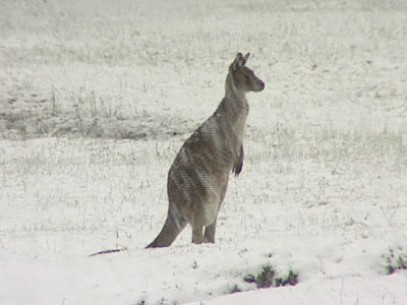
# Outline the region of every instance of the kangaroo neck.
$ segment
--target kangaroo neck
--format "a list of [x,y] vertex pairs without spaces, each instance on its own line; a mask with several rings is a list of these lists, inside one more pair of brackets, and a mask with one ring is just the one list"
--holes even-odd
[[223,102],[227,104],[228,108],[234,112],[243,112],[241,111],[248,113],[249,108],[246,97],[246,93],[243,91],[238,89],[235,85],[233,79],[232,73],[229,73],[226,80],[225,87],[225,96],[223,100]]

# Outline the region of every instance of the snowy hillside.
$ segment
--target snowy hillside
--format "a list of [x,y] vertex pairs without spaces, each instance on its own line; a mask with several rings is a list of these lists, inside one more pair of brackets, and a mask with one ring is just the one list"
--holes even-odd
[[[70,305],[93,304],[153,305],[158,304],[367,304],[407,304],[407,4],[403,1],[328,1],[230,0],[222,1],[162,0],[10,1],[0,0],[0,304]],[[216,244],[198,246],[190,244],[191,230],[187,227],[170,249],[143,249],[160,231],[167,212],[166,174],[180,146],[193,130],[214,111],[224,94],[224,83],[228,67],[238,51],[252,53],[248,65],[267,83],[264,92],[249,95],[250,111],[246,132],[244,169],[239,178],[231,178],[227,195],[219,217]],[[106,249],[125,249],[121,252],[94,256],[88,255]]]

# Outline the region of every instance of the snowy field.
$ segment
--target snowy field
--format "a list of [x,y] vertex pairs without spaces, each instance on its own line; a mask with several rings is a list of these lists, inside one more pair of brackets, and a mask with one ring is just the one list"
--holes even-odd
[[[72,0],[0,0],[0,305],[56,305],[121,304],[126,305],[219,304],[406,305],[407,299],[407,2],[370,0],[343,1],[227,0],[223,1],[161,0]],[[250,111],[245,138],[246,158],[240,178],[231,177],[228,193],[219,217],[216,244],[198,246],[190,244],[191,230],[187,228],[170,248],[144,250],[161,228],[167,212],[166,174],[179,148],[192,131],[214,111],[224,94],[224,83],[228,66],[238,51],[253,53],[248,63],[267,84],[264,92],[249,95]],[[88,257],[92,253],[108,249],[127,249],[123,252]]]

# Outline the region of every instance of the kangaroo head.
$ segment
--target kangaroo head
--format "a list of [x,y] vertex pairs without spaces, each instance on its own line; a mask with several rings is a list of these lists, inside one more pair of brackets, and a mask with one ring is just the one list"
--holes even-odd
[[231,74],[234,85],[236,89],[245,93],[250,91],[257,92],[264,90],[265,85],[263,81],[257,77],[254,73],[250,68],[246,67],[246,63],[250,55],[250,52],[243,56],[241,53],[238,53],[235,59],[229,68],[229,73]]

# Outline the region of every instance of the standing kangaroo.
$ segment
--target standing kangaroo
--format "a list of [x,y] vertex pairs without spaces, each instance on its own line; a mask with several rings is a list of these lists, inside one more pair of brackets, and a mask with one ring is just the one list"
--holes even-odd
[[263,91],[265,85],[246,64],[250,54],[248,53],[244,56],[239,52],[229,68],[225,86],[225,96],[212,116],[207,119],[185,142],[178,153],[168,173],[167,189],[169,201],[168,215],[161,231],[155,239],[147,248],[170,246],[175,239],[189,222],[192,227],[192,242],[197,244],[215,242],[215,236],[217,217],[226,193],[230,171],[238,175],[242,171],[244,153],[243,148],[243,135],[249,108],[246,98],[246,93]]

